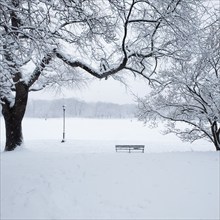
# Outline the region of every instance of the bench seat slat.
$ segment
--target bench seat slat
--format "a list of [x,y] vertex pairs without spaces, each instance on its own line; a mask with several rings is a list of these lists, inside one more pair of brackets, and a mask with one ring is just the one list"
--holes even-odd
[[144,154],[144,147],[146,146],[142,145],[116,145],[115,148],[116,148],[116,152],[119,151],[125,150],[129,152],[130,153],[132,151],[142,151]]

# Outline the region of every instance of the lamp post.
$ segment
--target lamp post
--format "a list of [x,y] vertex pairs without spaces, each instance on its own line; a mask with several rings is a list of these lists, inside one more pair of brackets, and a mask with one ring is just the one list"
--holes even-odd
[[67,106],[63,105],[62,108],[63,106],[63,138],[61,142],[62,143],[66,142],[65,141],[65,109],[66,111],[65,107]]

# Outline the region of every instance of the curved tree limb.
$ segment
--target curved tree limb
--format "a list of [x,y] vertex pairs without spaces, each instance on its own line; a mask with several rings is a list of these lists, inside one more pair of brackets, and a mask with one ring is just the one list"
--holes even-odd
[[127,61],[128,60],[125,56],[122,61],[117,67],[109,69],[106,71],[101,73],[98,71],[97,71],[90,66],[81,61],[77,60],[72,61],[66,56],[60,52],[59,51],[55,51],[55,53],[56,57],[62,60],[63,62],[72,67],[78,67],[84,70],[90,74],[91,75],[95,77],[100,79],[105,78],[116,73],[120,71],[126,67]]

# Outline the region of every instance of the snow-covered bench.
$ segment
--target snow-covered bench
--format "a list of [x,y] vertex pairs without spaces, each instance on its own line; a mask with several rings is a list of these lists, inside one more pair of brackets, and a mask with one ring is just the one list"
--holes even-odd
[[116,152],[121,151],[126,151],[130,153],[134,151],[138,151],[144,153],[144,147],[146,146],[142,145],[117,145],[115,146]]

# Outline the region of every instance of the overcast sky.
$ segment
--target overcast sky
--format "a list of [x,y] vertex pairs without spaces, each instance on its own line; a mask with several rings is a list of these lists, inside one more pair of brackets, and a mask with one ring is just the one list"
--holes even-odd
[[122,83],[111,78],[107,80],[101,79],[103,80],[95,79],[90,83],[86,86],[84,86],[80,89],[76,88],[69,90],[64,90],[59,93],[53,90],[47,91],[49,90],[44,90],[37,92],[31,92],[28,98],[35,99],[44,99],[67,98],[72,98],[72,97],[89,102],[95,102],[99,101],[116,103],[120,104],[135,103],[135,99],[134,94],[143,97],[149,90],[148,82],[144,78],[139,79],[132,77],[126,79],[126,83],[130,86],[127,87]]
[[[44,99],[67,98],[75,98],[89,102],[95,102],[99,101],[108,102],[118,103],[120,104],[135,103],[135,98],[134,94],[140,97],[142,97],[148,93],[149,93],[149,86],[147,81],[143,78],[135,79],[133,77],[127,78],[126,79],[129,86],[127,89],[126,86],[119,82],[110,78],[107,80],[102,79],[102,80],[95,79],[87,86],[85,86],[80,89],[74,88],[70,90],[65,90],[63,89],[61,93],[57,93],[52,88],[50,91],[44,90],[37,92],[32,92],[29,94],[29,98],[34,99]],[[206,0],[206,4],[210,6],[212,5],[214,10],[214,8],[219,8],[220,5],[219,0]]]

